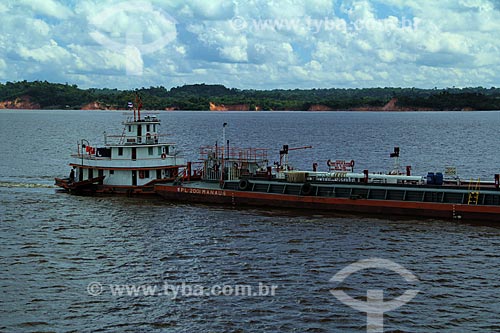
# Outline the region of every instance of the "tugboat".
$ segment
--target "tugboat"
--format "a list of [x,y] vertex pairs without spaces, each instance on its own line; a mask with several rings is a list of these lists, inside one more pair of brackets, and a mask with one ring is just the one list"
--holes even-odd
[[71,155],[72,160],[70,164],[71,170],[69,178],[55,178],[55,184],[70,193],[75,194],[124,194],[128,195],[143,194],[154,194],[154,184],[161,181],[175,181],[187,166],[184,158],[178,156],[174,143],[163,142],[161,138],[165,135],[159,133],[160,121],[155,115],[147,115],[141,118],[141,111],[142,103],[138,102],[137,110],[130,102],[128,106],[133,106],[133,116],[128,117],[123,123],[124,127],[121,135],[104,135],[104,145],[96,146],[84,138],[79,141],[76,154]]

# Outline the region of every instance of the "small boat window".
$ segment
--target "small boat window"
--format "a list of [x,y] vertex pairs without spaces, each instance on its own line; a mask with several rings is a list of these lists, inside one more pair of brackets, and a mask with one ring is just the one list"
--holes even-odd
[[119,147],[118,150],[118,154],[119,156],[123,156],[123,147]]
[[158,155],[161,155],[162,153],[162,149],[160,145],[157,149],[158,151]]
[[114,174],[114,170],[109,170],[109,174],[111,175]]
[[150,132],[150,126],[148,123],[146,126],[146,131],[149,132]]
[[148,147],[148,155],[153,155],[153,147]]
[[128,127],[128,132],[131,132],[132,131],[131,126],[130,124]]
[[145,170],[144,172],[144,176],[145,178],[149,178],[150,176],[150,171],[149,170]]

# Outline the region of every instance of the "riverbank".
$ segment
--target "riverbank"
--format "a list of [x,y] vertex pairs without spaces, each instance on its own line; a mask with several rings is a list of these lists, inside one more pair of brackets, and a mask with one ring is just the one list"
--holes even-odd
[[141,104],[144,110],[250,111],[428,111],[455,111],[500,110],[500,88],[457,88],[435,89],[400,88],[331,89],[257,90],[243,90],[217,85],[196,84],[168,89],[164,87],[154,87],[131,90],[122,90],[102,88],[81,89],[74,85],[24,81],[22,82],[0,84],[0,109],[47,109],[92,110],[127,110],[129,103]]

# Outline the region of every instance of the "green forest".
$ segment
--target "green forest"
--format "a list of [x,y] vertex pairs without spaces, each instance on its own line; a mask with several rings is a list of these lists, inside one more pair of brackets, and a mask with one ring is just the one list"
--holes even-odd
[[9,108],[9,102],[18,101],[28,101],[37,107],[43,109],[81,109],[90,103],[98,103],[102,108],[113,109],[127,109],[127,102],[134,102],[138,95],[142,101],[143,109],[156,110],[209,110],[212,103],[230,110],[234,108],[253,110],[313,110],[319,105],[321,110],[354,110],[359,109],[376,110],[384,108],[390,101],[395,101],[390,109],[425,110],[500,110],[500,88],[486,88],[480,87],[435,89],[401,88],[388,87],[380,88],[348,89],[333,88],[329,89],[259,90],[241,90],[220,85],[196,84],[168,89],[162,86],[128,90],[106,89],[80,89],[75,85],[51,83],[45,81],[0,83],[0,107]]

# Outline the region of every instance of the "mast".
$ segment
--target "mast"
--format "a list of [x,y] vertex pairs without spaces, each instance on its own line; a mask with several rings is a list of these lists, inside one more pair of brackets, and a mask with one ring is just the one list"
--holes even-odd
[[140,111],[143,105],[142,103],[142,99],[139,95],[138,113],[138,121],[140,121],[141,120]]
[[221,148],[222,148],[221,164],[220,173],[221,171],[220,178],[221,187],[224,181],[224,171],[225,167],[224,156],[225,147],[226,143],[226,138],[225,140],[226,135],[225,130],[227,125],[226,121],[223,125],[223,144]]

